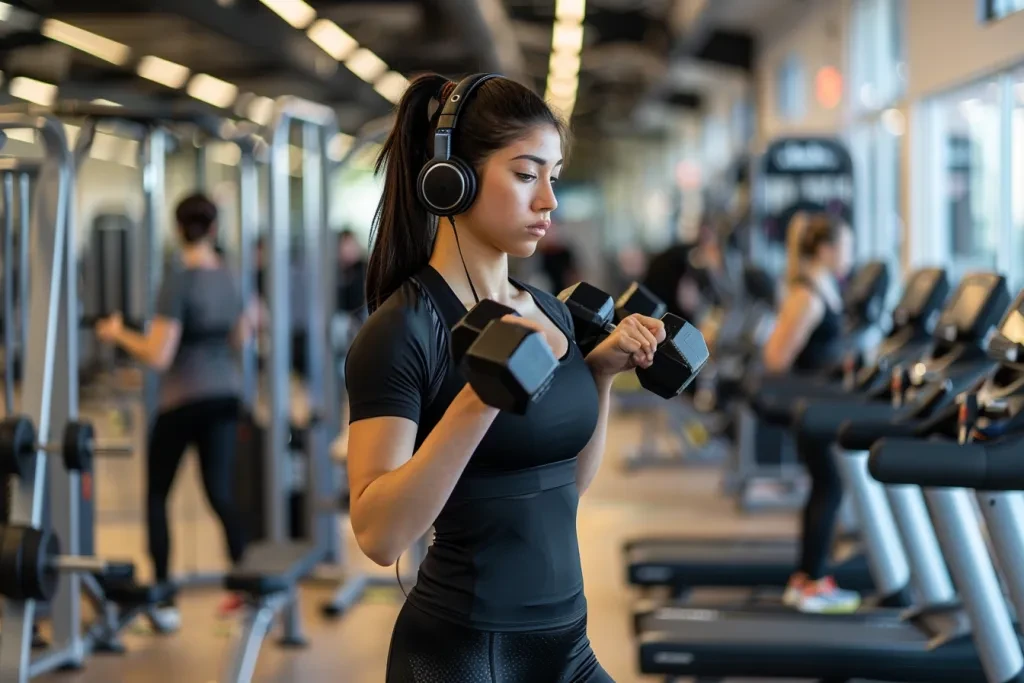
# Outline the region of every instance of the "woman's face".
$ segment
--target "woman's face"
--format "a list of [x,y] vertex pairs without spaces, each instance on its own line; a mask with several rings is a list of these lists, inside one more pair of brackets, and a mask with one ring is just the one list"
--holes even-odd
[[479,193],[475,202],[461,218],[479,240],[502,252],[518,257],[527,257],[533,254],[539,241],[544,237],[550,226],[550,217],[557,204],[554,192],[554,185],[562,169],[561,139],[555,127],[544,125],[533,128],[528,134],[512,144],[493,153],[484,163],[479,174]]
[[847,227],[843,227],[839,232],[838,237],[835,243],[822,245],[821,257],[831,272],[838,278],[846,278],[853,266],[853,242],[852,231]]

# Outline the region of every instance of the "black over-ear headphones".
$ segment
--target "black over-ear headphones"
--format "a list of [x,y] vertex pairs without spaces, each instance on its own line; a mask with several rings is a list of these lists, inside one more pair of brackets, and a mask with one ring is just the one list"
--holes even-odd
[[434,139],[434,156],[422,169],[418,177],[417,186],[419,199],[433,215],[448,217],[465,212],[472,205],[477,193],[477,177],[472,167],[463,160],[451,155],[452,139],[462,107],[474,90],[488,80],[500,77],[496,74],[476,74],[465,78],[458,83],[445,103],[436,128]]

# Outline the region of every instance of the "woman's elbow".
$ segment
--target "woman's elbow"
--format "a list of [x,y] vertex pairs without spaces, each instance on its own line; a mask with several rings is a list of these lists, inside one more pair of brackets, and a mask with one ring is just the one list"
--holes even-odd
[[394,543],[382,538],[380,534],[375,534],[369,531],[356,531],[355,536],[357,543],[364,555],[376,564],[383,567],[393,566],[398,560],[401,554],[401,549],[397,548]]

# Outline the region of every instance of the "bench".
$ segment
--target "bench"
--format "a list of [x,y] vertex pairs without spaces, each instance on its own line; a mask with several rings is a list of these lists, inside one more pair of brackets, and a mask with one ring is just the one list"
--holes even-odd
[[251,681],[262,644],[274,619],[284,611],[282,645],[300,647],[306,644],[299,621],[297,586],[300,580],[311,574],[325,553],[314,544],[305,542],[288,542],[280,543],[264,542],[250,546],[242,560],[224,579],[225,589],[244,595],[246,601],[245,623],[231,659],[229,672],[224,681],[236,683],[247,683]]
[[157,606],[173,597],[178,588],[172,584],[140,584],[135,581],[135,567],[133,563],[108,563],[105,572],[85,575],[83,581],[86,595],[91,600],[97,617],[88,627],[86,638],[94,652],[116,653],[120,654],[126,651],[120,639],[121,632],[140,615],[146,615],[156,632],[167,632],[154,616]]

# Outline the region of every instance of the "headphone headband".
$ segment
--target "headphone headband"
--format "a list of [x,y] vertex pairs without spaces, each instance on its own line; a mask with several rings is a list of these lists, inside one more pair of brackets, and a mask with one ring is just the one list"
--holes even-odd
[[460,81],[443,104],[434,135],[433,157],[421,170],[417,180],[417,191],[421,202],[432,213],[439,216],[451,216],[464,212],[474,201],[477,189],[477,178],[471,166],[463,160],[452,156],[452,138],[459,118],[468,97],[481,85],[499,74],[483,73],[468,76]]

